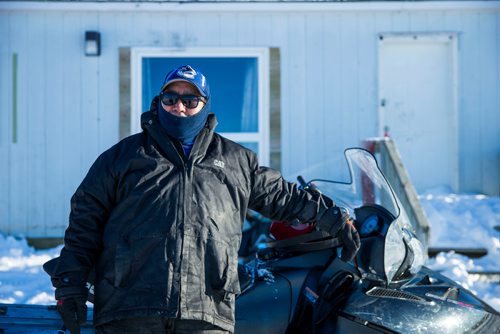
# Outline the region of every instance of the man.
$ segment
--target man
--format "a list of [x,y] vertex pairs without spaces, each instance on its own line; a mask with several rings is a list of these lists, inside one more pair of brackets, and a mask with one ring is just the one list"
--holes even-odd
[[96,268],[94,322],[99,333],[225,333],[234,331],[235,296],[240,292],[237,271],[237,256],[242,234],[242,223],[247,209],[253,209],[272,219],[314,221],[344,241],[344,257],[351,259],[359,247],[359,235],[337,207],[329,207],[323,199],[298,189],[295,184],[286,182],[277,171],[259,166],[254,153],[214,132],[217,122],[215,115],[210,113],[210,91],[206,76],[187,64],[168,73],[159,95],[153,99],[150,110],[141,117],[143,132],[126,138],[99,156],[72,198],[70,220],[59,262],[53,278],[59,310],[67,327],[74,333],[79,332],[79,324],[85,320],[86,279],[91,268]]

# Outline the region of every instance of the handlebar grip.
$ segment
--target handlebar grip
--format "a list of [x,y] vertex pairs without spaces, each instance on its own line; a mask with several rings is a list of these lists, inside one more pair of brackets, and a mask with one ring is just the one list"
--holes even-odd
[[310,193],[317,194],[321,194],[321,193],[317,187],[312,183],[307,183],[301,175],[300,174],[297,178],[298,181],[302,189],[309,191]]
[[302,188],[306,188],[308,186],[306,182],[302,176],[300,174],[297,178],[297,179],[299,183]]

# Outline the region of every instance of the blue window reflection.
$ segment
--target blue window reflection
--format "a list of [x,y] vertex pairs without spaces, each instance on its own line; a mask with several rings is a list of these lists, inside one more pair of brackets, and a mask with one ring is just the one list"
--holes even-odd
[[[218,58],[188,57],[175,58],[171,57],[143,57],[142,62],[142,111],[149,110],[151,99],[159,93],[165,76],[170,70],[182,65],[189,64],[203,72],[208,79],[211,91],[211,109],[216,115],[219,122],[216,132],[258,132],[258,63],[255,57],[238,58],[222,57]],[[257,149],[257,143],[245,143],[253,146]]]
[[258,147],[258,143],[256,142],[241,142],[241,141],[238,143],[245,147],[251,150],[257,154],[257,156],[259,152]]

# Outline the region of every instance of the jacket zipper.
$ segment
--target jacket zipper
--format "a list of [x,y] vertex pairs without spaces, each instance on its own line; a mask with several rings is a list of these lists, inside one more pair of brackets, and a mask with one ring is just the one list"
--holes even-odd
[[183,160],[182,171],[182,188],[181,195],[179,199],[179,203],[181,208],[179,215],[179,220],[181,228],[180,232],[182,235],[181,240],[180,258],[179,287],[179,311],[182,318],[182,311],[187,311],[187,305],[185,302],[186,291],[187,285],[187,275],[182,274],[187,272],[187,267],[188,263],[184,257],[184,255],[188,253],[189,244],[186,244],[186,236],[186,232],[189,232],[189,227],[186,223],[186,218],[188,215],[188,211],[187,207],[189,204],[189,202],[185,200],[187,199],[187,190],[189,178],[189,166],[187,162]]

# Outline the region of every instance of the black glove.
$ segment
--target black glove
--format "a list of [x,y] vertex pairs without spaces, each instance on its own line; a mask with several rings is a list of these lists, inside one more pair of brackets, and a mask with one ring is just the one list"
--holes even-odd
[[360,236],[352,223],[353,221],[351,217],[337,206],[333,206],[326,210],[326,211],[317,222],[317,226],[319,229],[327,232],[334,237],[339,237],[343,244],[342,256],[342,260],[349,261],[353,259],[360,247]]
[[68,272],[58,277],[52,274],[51,275],[51,280],[54,287],[56,287],[55,294],[57,301],[57,309],[60,314],[66,328],[70,330],[71,334],[80,334],[80,326],[86,322],[87,318],[87,308],[86,303],[88,295],[88,290],[86,287],[86,279],[87,275],[83,272],[75,271],[73,272]]
[[84,324],[87,320],[87,314],[86,297],[70,297],[66,298],[60,299],[57,302],[57,310],[60,314],[65,326],[70,332],[72,334],[80,334],[80,326]]
[[346,219],[346,222],[339,232],[339,237],[342,242],[343,246],[341,259],[344,261],[349,261],[353,260],[361,245],[360,240],[359,234],[354,226],[353,221],[347,214],[342,214],[342,220]]

